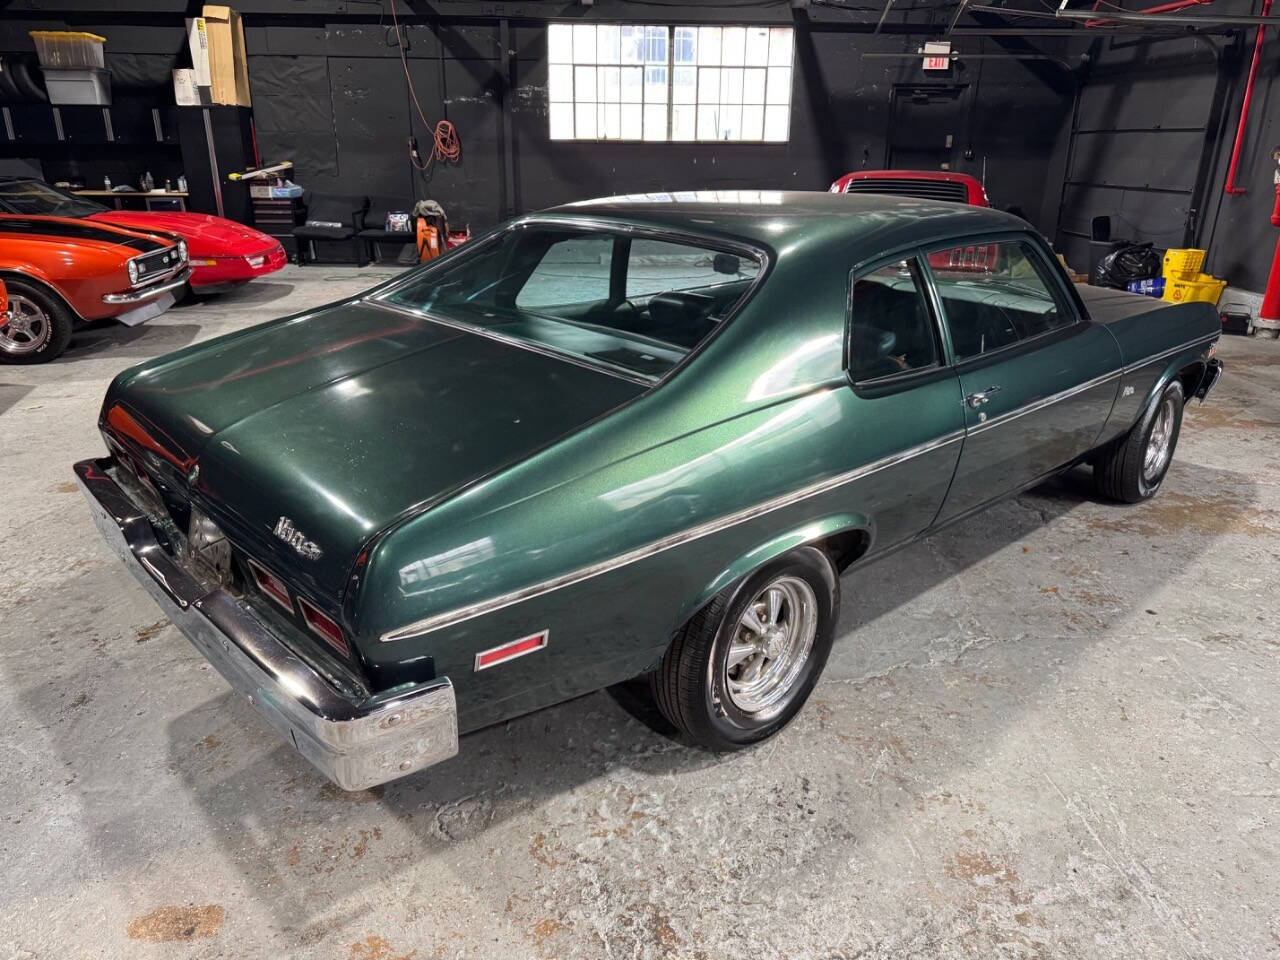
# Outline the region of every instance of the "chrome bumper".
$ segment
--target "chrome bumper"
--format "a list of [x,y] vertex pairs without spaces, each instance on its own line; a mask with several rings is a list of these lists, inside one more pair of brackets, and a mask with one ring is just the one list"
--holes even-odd
[[174,623],[241,696],[245,696],[284,738],[342,789],[360,790],[403,776],[456,755],[458,748],[456,705],[452,684],[445,678],[360,699],[343,693],[283,644],[245,605],[221,588],[207,593],[158,543],[150,520],[106,471],[115,464],[113,458],[81,461],[74,466],[75,477],[89,504],[95,523],[106,541]]
[[105,303],[114,304],[120,304],[137,303],[157,295],[177,289],[186,283],[190,277],[192,270],[191,266],[186,266],[177,274],[168,280],[153,286],[147,286],[124,293],[105,294],[102,299]]

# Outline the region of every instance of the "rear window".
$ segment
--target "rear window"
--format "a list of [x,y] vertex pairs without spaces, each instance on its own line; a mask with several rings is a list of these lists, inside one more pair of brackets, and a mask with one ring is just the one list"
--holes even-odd
[[601,229],[539,225],[514,228],[466,250],[383,295],[388,302],[545,347],[596,365],[647,380],[660,378],[710,335],[742,303],[763,265],[760,255],[749,251],[724,249],[690,240],[654,239]]

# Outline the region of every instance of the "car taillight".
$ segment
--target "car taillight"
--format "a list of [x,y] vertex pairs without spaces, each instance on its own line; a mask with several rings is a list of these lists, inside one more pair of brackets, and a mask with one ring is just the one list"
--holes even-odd
[[298,601],[302,616],[306,624],[312,631],[325,640],[335,649],[345,656],[349,656],[349,648],[341,629],[335,621],[320,611],[312,603],[299,596]]
[[281,579],[260,566],[255,562],[249,559],[248,563],[257,585],[261,591],[290,612],[294,612],[292,600],[287,587]]

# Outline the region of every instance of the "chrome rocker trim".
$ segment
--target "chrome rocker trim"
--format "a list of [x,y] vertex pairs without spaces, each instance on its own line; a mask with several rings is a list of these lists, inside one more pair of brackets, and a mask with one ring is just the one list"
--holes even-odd
[[74,465],[76,479],[90,506],[95,523],[107,543],[193,645],[219,671],[237,693],[248,698],[271,726],[338,786],[347,790],[362,790],[405,775],[452,757],[458,752],[457,713],[453,686],[447,677],[373,696],[355,697],[340,691],[281,642],[245,605],[221,588],[207,593],[158,543],[148,516],[107,473],[115,459],[84,460]]
[[102,297],[103,301],[110,304],[137,303],[151,298],[159,294],[171,291],[180,287],[188,281],[192,271],[191,266],[187,266],[169,280],[157,286],[145,286],[128,292],[107,294]]

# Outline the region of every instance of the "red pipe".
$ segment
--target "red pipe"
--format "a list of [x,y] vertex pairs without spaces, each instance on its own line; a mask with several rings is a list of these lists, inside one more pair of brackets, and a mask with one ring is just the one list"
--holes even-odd
[[[1278,241],[1262,304],[1259,310],[1259,319],[1274,322],[1280,321],[1280,243]],[[1280,182],[1276,182],[1276,199],[1271,218],[1273,226],[1280,227]]]
[[[1193,6],[1211,4],[1215,0],[1176,0],[1172,2],[1159,5],[1133,12],[1145,14],[1157,14],[1173,12]],[[1104,17],[1085,21],[1085,28],[1097,27],[1113,22]],[[1098,10],[1101,2],[1095,2],[1094,11]]]
[[[1241,108],[1241,113],[1225,186],[1225,194],[1234,195],[1247,193],[1246,188],[1236,186],[1236,177],[1243,140],[1247,125],[1247,121],[1253,89],[1265,35],[1265,24],[1258,24],[1253,56]],[[1272,0],[1263,0],[1261,16],[1266,17],[1270,12]]]

